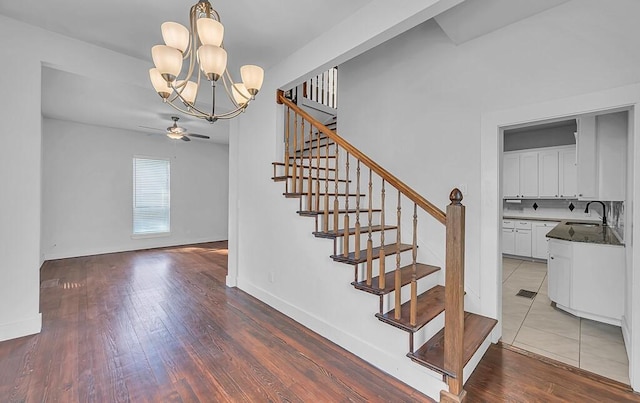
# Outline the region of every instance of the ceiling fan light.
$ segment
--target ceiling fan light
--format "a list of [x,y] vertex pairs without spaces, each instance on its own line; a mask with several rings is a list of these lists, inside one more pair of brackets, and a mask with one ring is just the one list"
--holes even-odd
[[253,96],[257,94],[261,88],[264,78],[264,71],[261,67],[254,65],[245,65],[241,67],[241,74],[242,80],[248,92]]
[[180,24],[175,22],[166,22],[161,25],[162,36],[164,41],[166,45],[179,50],[182,53],[184,53],[188,47],[189,43],[189,32],[187,28]]
[[172,139],[177,140],[178,140],[182,138],[183,136],[183,134],[179,133],[167,132],[166,136]]
[[219,46],[222,44],[224,33],[224,26],[218,21],[211,18],[202,17],[204,18],[198,18],[196,23],[197,28],[198,36],[200,40],[203,45],[208,45]]
[[241,107],[247,104],[251,99],[251,94],[247,90],[243,83],[237,83],[232,86],[232,92],[235,102]]
[[152,68],[148,70],[151,82],[156,92],[164,99],[168,98],[170,94],[170,89],[167,82],[160,73],[157,68]]
[[164,45],[157,45],[152,47],[152,58],[155,66],[163,78],[168,82],[173,82],[180,72],[182,67],[182,55],[180,51],[172,47]]
[[223,49],[217,46],[209,45],[202,45],[198,50],[198,57],[201,69],[205,74],[209,81],[217,81],[219,77],[223,74],[226,68],[227,58],[227,52]]
[[180,81],[176,89],[177,93],[181,91],[181,95],[184,102],[191,106],[195,103],[195,100],[197,96],[198,86],[196,82],[190,81]]

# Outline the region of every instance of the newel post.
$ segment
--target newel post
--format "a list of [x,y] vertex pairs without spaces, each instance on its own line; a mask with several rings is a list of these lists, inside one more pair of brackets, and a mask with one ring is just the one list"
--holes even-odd
[[464,346],[463,340],[464,330],[464,266],[465,244],[465,206],[461,203],[463,196],[459,189],[455,188],[450,193],[450,203],[446,210],[446,250],[445,305],[444,352],[444,366],[447,371],[455,376],[447,376],[449,391],[441,391],[440,402],[464,402],[466,393],[463,388]]

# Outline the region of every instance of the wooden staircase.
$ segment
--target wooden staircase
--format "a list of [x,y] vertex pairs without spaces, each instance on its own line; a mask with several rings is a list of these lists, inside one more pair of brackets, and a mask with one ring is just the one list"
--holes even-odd
[[[299,216],[315,218],[315,230],[311,232],[318,238],[333,240],[333,252],[330,256],[333,261],[353,266],[355,279],[352,283],[355,289],[379,296],[379,308],[375,316],[382,322],[407,332],[409,336],[409,351],[407,355],[411,360],[440,374],[450,390],[443,390],[440,397],[442,402],[462,402],[465,397],[462,376],[464,367],[490,334],[497,320],[464,311],[464,224],[465,208],[461,203],[463,194],[457,189],[452,190],[446,214],[350,144],[337,134],[335,118],[325,126],[310,115],[279,91],[277,96],[278,102],[283,105],[285,116],[285,145],[283,162],[273,162],[273,181],[285,183],[284,197],[300,199]],[[418,212],[424,213],[446,226],[445,284],[437,284],[441,268],[417,261]],[[414,350],[414,335],[444,313],[445,326],[421,346]],[[393,293],[392,309],[385,310],[384,300]],[[418,283],[434,284],[418,295]],[[411,209],[405,218],[402,214],[408,205]],[[411,243],[401,242],[408,233]],[[388,208],[389,197],[396,206]],[[392,216],[392,222],[385,222]]]

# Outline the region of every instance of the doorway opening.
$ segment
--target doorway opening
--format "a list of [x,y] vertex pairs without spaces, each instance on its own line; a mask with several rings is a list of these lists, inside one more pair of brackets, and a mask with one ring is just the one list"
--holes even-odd
[[[501,172],[501,277],[500,281],[503,343],[628,384],[629,380],[629,361],[621,326],[626,294],[624,237],[625,219],[624,211],[627,189],[627,152],[630,140],[630,114],[628,109],[610,110],[503,127],[500,146]],[[607,267],[609,271],[602,277],[602,267]]]

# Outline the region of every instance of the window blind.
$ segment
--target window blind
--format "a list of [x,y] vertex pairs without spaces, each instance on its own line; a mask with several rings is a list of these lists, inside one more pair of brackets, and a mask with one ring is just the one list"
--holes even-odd
[[145,234],[168,233],[170,229],[170,160],[154,159],[133,157],[133,234]]

